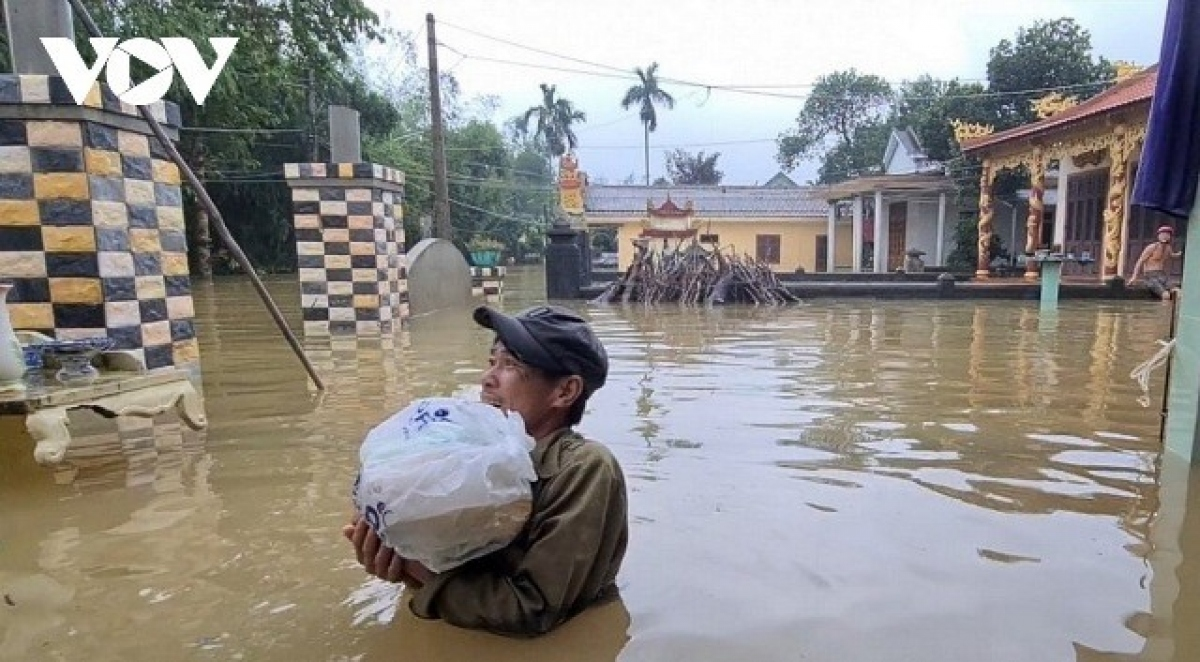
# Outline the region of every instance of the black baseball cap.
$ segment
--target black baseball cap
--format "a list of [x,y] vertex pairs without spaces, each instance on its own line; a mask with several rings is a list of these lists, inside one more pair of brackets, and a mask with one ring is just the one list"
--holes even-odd
[[476,307],[473,317],[477,324],[494,331],[507,350],[523,363],[556,375],[577,375],[581,377],[588,392],[593,392],[603,386],[607,378],[608,362],[606,350],[587,322],[573,311],[559,306],[539,305],[510,316],[486,306]]

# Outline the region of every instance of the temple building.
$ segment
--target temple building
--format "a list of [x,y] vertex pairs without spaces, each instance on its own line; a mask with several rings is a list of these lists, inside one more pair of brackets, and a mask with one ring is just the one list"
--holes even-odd
[[[1173,225],[1180,240],[1186,235],[1186,223],[1129,204],[1145,134],[1158,71],[1157,65],[1142,69],[1121,65],[1116,85],[1084,102],[1054,94],[1033,103],[1041,120],[996,133],[986,126],[957,123],[955,129],[964,154],[981,159],[979,218],[979,246],[986,246],[998,229],[994,183],[999,172],[1022,167],[1030,174],[1031,187],[1023,193],[1024,230],[1012,252],[1030,256],[1038,250],[1060,250],[1077,261],[1064,264],[1064,274],[1110,281],[1119,276],[1127,279],[1142,248],[1155,239],[1155,231],[1161,224]],[[981,250],[976,274],[983,277],[989,274],[990,260],[986,251]],[[1025,259],[1025,277],[1037,278],[1037,262]]]
[[[851,226],[847,236],[852,242],[850,271],[884,273],[902,268],[909,253],[917,254],[928,267],[944,267],[952,246],[953,221],[956,217],[954,202],[955,183],[945,173],[944,165],[929,158],[916,134],[910,127],[892,130],[882,161],[881,171],[856,177],[825,187],[821,192],[830,205],[830,223]],[[838,252],[838,246],[830,246],[830,252]]]
[[[768,265],[776,272],[822,272],[831,270],[833,264],[848,266],[851,262],[849,224],[838,225],[832,241],[828,219],[829,205],[809,187],[798,186],[783,176],[777,176],[764,186],[586,186],[584,215],[588,229],[613,228],[617,230],[619,269],[624,270],[630,266],[636,251],[635,241],[644,242],[652,250],[672,249],[682,243],[697,240],[709,247],[716,246],[727,254],[748,255]],[[839,246],[837,254],[831,254],[829,246]]]

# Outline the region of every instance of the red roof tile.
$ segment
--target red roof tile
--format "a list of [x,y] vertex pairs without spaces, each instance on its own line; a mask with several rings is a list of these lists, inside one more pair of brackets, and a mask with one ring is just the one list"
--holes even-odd
[[989,135],[964,141],[961,151],[969,153],[996,146],[1019,139],[1026,139],[1046,134],[1083,120],[1151,100],[1155,91],[1158,68],[1155,64],[1089,99],[1051,117]]

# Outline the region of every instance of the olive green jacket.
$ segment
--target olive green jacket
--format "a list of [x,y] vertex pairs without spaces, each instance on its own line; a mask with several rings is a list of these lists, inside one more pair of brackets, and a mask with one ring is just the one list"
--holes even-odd
[[624,475],[618,462],[604,445],[586,440],[567,428],[538,444],[531,456],[539,479],[533,486],[533,511],[523,531],[508,547],[439,575],[415,592],[409,606],[418,617],[442,620],[453,625],[513,636],[533,636],[546,633],[600,600],[616,595],[615,580],[628,543],[627,495]]

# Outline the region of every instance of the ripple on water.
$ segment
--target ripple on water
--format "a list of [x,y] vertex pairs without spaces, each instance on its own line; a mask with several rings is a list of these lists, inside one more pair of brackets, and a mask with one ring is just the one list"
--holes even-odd
[[[849,301],[770,310],[731,307],[717,310],[578,305],[592,320],[610,352],[610,383],[592,398],[582,431],[611,447],[626,471],[634,530],[620,583],[632,621],[566,635],[602,635],[629,659],[877,659],[885,649],[897,660],[1073,659],[1078,642],[1116,657],[1137,655],[1143,642],[1123,621],[1148,607],[1149,526],[1157,509],[1157,412],[1137,406],[1138,386],[1124,377],[1143,357],[1120,349],[1160,335],[1166,322],[1140,305],[1065,305],[1050,326],[1025,302],[895,302]],[[190,645],[227,659],[412,659],[421,640],[421,662],[438,660],[438,644],[465,659],[573,659],[592,650],[584,646],[496,655],[500,642],[438,626],[414,632],[399,609],[402,587],[365,579],[338,530],[345,522],[358,445],[367,429],[418,396],[456,394],[475,396],[491,336],[456,316],[424,318],[390,340],[304,339],[330,389],[315,394],[244,281],[196,285],[209,429],[195,442],[177,432],[97,439],[91,457],[55,484],[24,455],[0,458],[0,531],[5,531],[0,591],[32,610],[0,624],[0,645],[24,646],[16,659],[173,659]],[[539,300],[545,283],[517,268],[505,288],[510,310]],[[296,283],[275,278],[269,285],[298,329]],[[1171,614],[1154,613],[1156,633],[1171,629]]]

